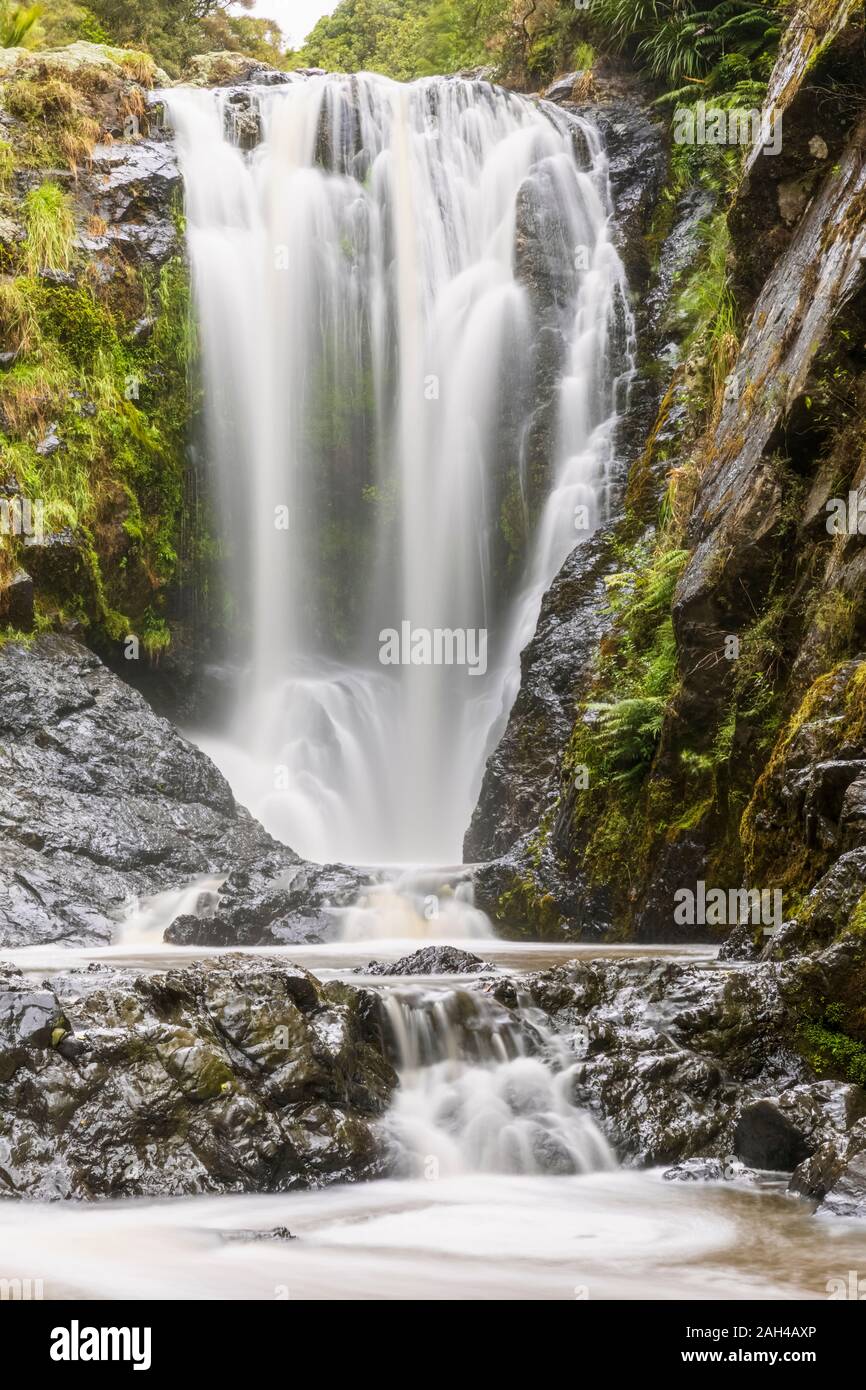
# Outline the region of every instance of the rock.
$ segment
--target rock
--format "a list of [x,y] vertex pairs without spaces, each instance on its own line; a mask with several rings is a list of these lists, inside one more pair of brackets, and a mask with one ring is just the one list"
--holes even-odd
[[574,71],[557,78],[543,93],[544,99],[552,102],[569,101],[573,100],[575,87],[581,82],[585,75],[584,71]]
[[177,252],[179,246],[174,215],[175,201],[181,190],[181,179],[172,143],[163,137],[95,146],[91,170],[81,176],[81,193],[95,214],[110,226],[106,246],[117,245],[134,262],[158,267]]
[[662,122],[638,83],[627,96],[616,90],[611,99],[606,100],[604,85],[599,83],[599,100],[578,106],[579,114],[596,124],[603,135],[609,164],[609,175],[616,214],[614,232],[627,272],[630,291],[639,296],[650,282],[652,271],[645,236],[665,184],[668,159]]
[[183,84],[201,87],[223,87],[246,83],[254,83],[264,85],[277,85],[293,81],[296,75],[275,68],[271,65],[234,51],[222,50],[190,57],[182,76]]
[[371,884],[373,875],[342,865],[316,865],[288,856],[281,847],[231,872],[221,886],[219,904],[212,918],[179,917],[165,930],[164,939],[171,944],[200,946],[313,944],[334,938],[339,934],[341,909],[350,908]]
[[765,1180],[765,1175],[732,1159],[707,1159],[695,1158],[686,1160],[665,1171],[662,1176],[665,1181],[677,1182],[696,1181],[703,1182],[732,1181],[757,1185]]
[[717,1159],[728,1165],[735,1163],[734,1135],[740,1111],[764,1097],[781,1093],[813,1079],[790,1038],[791,1000],[802,999],[808,986],[795,963],[763,963],[746,971],[724,971],[697,964],[647,958],[624,961],[579,961],[518,981],[502,980],[493,985],[493,997],[519,1013],[537,1009],[574,1055],[573,1100],[589,1109],[625,1163],[679,1165],[690,1159]]
[[857,1217],[862,1219],[866,1218],[866,1151],[862,1151],[848,1162],[827,1193],[821,1209],[835,1216],[848,1218]]
[[740,1113],[734,1137],[735,1152],[746,1163],[754,1167],[779,1171],[792,1171],[808,1154],[808,1148],[802,1133],[780,1109],[770,1100],[759,1100],[746,1105]]
[[63,271],[48,267],[42,267],[38,272],[38,277],[43,283],[53,287],[72,288],[77,284],[77,275],[72,271]]
[[410,955],[393,962],[383,962],[371,961],[368,965],[356,968],[354,974],[380,976],[431,975],[444,974],[472,974],[496,969],[475,955],[452,946],[430,946],[416,951]]
[[34,587],[32,579],[26,571],[18,569],[14,572],[8,585],[0,594],[0,615],[11,628],[19,632],[30,632],[34,624]]
[[134,325],[131,336],[134,341],[140,344],[148,342],[151,338],[156,321],[153,317],[148,316],[140,319]]
[[378,1174],[385,1159],[375,1126],[392,1093],[397,1077],[386,1058],[383,1016],[377,997],[343,984],[322,985],[305,971],[265,960],[225,957],[182,970],[153,975],[130,975],[100,966],[55,977],[52,989],[34,993],[17,971],[0,971],[0,1190],[19,1197],[76,1199],[279,1190]]
[[571,733],[579,672],[589,672],[592,654],[611,620],[606,610],[605,576],[614,572],[617,564],[607,535],[596,535],[574,547],[543,599],[535,634],[521,656],[521,684],[504,732],[488,760],[479,797],[463,846],[466,862],[489,860],[506,853],[525,832],[537,825],[558,795],[560,764]]
[[64,595],[73,592],[85,582],[86,565],[82,553],[81,539],[68,526],[58,531],[42,534],[32,534],[24,537],[24,561],[37,589],[50,594]]
[[241,1242],[278,1241],[287,1241],[297,1239],[286,1227],[276,1227],[270,1230],[263,1231],[257,1230],[248,1230],[226,1231],[220,1233],[221,1239],[227,1243]]
[[861,1119],[847,1132],[830,1132],[814,1152],[796,1169],[791,1178],[790,1189],[823,1205],[826,1210],[835,1215],[852,1216],[866,1216],[866,1191],[863,1184],[866,1155],[866,1119]]
[[57,428],[56,424],[51,424],[45,436],[36,444],[36,453],[43,457],[49,457],[58,451],[62,446],[62,442],[57,433]]
[[104,943],[112,937],[118,912],[129,900],[169,889],[179,889],[200,875],[236,873],[253,864],[293,865],[293,852],[279,845],[235,802],[227,783],[209,760],[148,707],[142,697],[110,673],[95,656],[67,637],[39,637],[29,649],[11,644],[0,650],[0,945],[10,947],[62,940],[74,945]]

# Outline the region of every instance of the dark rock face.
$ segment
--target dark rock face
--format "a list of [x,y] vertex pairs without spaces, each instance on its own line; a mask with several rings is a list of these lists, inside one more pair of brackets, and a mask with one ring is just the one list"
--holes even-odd
[[379,976],[455,974],[472,974],[489,971],[495,968],[475,955],[451,946],[436,946],[423,948],[394,962],[383,962],[371,961],[368,965],[355,969],[357,974]]
[[536,825],[557,796],[561,760],[571,733],[576,680],[591,667],[591,658],[607,624],[604,577],[616,569],[607,536],[595,536],[574,548],[544,598],[535,634],[521,656],[521,686],[504,733],[487,764],[479,800],[464,841],[464,856],[468,863],[491,859],[509,850],[521,834]]
[[95,147],[92,159],[92,170],[83,178],[81,193],[96,214],[109,225],[104,237],[90,239],[86,249],[93,255],[117,245],[129,259],[138,264],[160,266],[179,250],[174,214],[181,187],[181,179],[172,144],[164,135],[131,142],[120,142]]
[[9,584],[0,597],[0,619],[5,620],[15,631],[28,632],[32,629],[34,618],[34,589],[32,577],[25,570],[18,570],[13,575]]
[[382,1161],[375,1125],[397,1081],[384,1052],[381,1006],[374,994],[341,984],[322,985],[302,969],[223,956],[219,961],[154,976],[132,976],[97,967],[63,976],[51,990],[34,990],[17,971],[0,971],[0,1193],[28,1198],[82,1198],[276,1190],[375,1175]]
[[291,851],[277,845],[234,800],[227,783],[209,760],[150,710],[142,697],[111,675],[96,657],[68,638],[42,637],[30,649],[11,645],[0,651],[0,943],[7,947],[61,941],[76,945],[101,943],[111,939],[114,914],[131,898],[181,886],[200,874],[226,872],[269,860],[287,866],[297,861]]
[[632,294],[638,294],[646,288],[651,276],[651,267],[644,235],[663,189],[667,173],[667,152],[661,119],[650,111],[641,90],[637,89],[633,95],[578,108],[581,115],[595,123],[603,135],[609,162],[609,176],[615,212],[615,236],[625,265]]
[[743,1107],[734,1134],[734,1148],[739,1157],[748,1164],[756,1168],[791,1171],[808,1156],[808,1150],[802,1133],[773,1101],[759,1100]]
[[[797,984],[791,967],[762,966],[746,973],[732,973],[698,965],[646,959],[626,962],[598,961],[570,964],[531,978],[526,989],[530,1002],[547,1014],[580,1058],[575,1076],[575,1099],[591,1110],[624,1161],[640,1164],[670,1164],[693,1158],[733,1156],[734,1129],[740,1105],[750,1098],[786,1089],[809,1078],[808,1069],[793,1050],[784,1046],[786,998]],[[493,991],[503,1002],[517,1002],[504,984]]]

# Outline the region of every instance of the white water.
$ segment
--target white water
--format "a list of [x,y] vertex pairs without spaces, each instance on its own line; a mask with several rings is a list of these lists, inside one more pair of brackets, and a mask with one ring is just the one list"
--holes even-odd
[[527,1038],[518,1019],[483,993],[460,988],[417,986],[390,991],[385,1004],[399,1048],[400,1087],[388,1116],[387,1129],[394,1150],[397,1173],[430,1179],[469,1173],[570,1174],[617,1168],[615,1156],[591,1117],[572,1103],[573,1060],[558,1052],[554,1039],[531,1032],[535,1047],[545,1042],[551,1056],[527,1055]]
[[[605,155],[593,127],[577,121],[585,158],[576,154],[573,119],[556,109],[477,83],[435,79],[405,86],[364,74],[356,78],[305,79],[253,92],[265,128],[263,144],[249,156],[231,144],[230,93],[176,89],[164,94],[177,138],[186,191],[189,244],[200,324],[209,453],[220,497],[230,599],[241,630],[246,673],[229,726],[198,738],[225,771],[237,795],[275,834],[310,859],[356,862],[457,862],[485,763],[518,689],[520,651],[533,632],[543,591],[569,552],[606,514],[617,387],[629,370],[629,323],[621,265],[611,243]],[[465,665],[380,664],[380,632],[423,629],[486,634],[486,672]],[[539,313],[562,347],[544,483],[530,454],[532,411],[539,405]],[[540,311],[520,274],[518,253],[531,223],[539,235],[535,271],[552,282]],[[512,533],[527,532],[508,565],[501,537],[503,515]],[[587,507],[586,529],[576,531],[575,507]],[[274,525],[279,507],[288,508],[288,531]]]

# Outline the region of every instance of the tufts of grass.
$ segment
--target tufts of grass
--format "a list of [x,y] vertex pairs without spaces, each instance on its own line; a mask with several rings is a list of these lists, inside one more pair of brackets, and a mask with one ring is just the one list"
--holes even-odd
[[34,275],[45,268],[63,272],[69,271],[72,257],[72,244],[75,233],[75,222],[69,198],[57,183],[49,180],[27,193],[23,201],[23,209],[27,236],[24,245],[24,262],[29,274]]

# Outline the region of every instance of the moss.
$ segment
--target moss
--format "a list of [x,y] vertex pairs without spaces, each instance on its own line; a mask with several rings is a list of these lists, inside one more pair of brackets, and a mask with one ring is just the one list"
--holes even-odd
[[[74,171],[88,159],[100,135],[100,126],[91,114],[87,98],[72,82],[70,72],[63,69],[53,71],[44,63],[33,74],[12,80],[2,88],[3,103],[7,112],[23,124],[18,146],[19,159],[25,166],[38,167],[64,164]],[[75,75],[78,82],[83,80],[80,73]]]
[[802,1031],[800,1042],[803,1054],[818,1077],[827,1076],[848,1081],[861,1086],[866,1086],[866,1044],[857,1041],[834,1025],[839,1015],[838,1009],[831,1005],[821,1022],[807,1024]]
[[791,813],[780,800],[779,789],[793,744],[805,725],[815,725],[816,737],[810,756],[819,759],[848,743],[862,746],[866,732],[866,661],[851,666],[843,662],[816,679],[778,738],[767,763],[757,781],[741,820],[740,834],[751,882],[772,882],[794,895],[804,895],[828,865],[828,851],[805,844],[798,824],[791,821]]
[[[95,644],[116,642],[136,630],[150,659],[157,659],[171,641],[165,613],[167,587],[176,572],[184,507],[185,447],[194,398],[189,387],[189,368],[194,349],[186,268],[179,260],[168,264],[154,280],[117,276],[111,287],[112,302],[106,302],[85,279],[74,286],[54,286],[28,275],[0,285],[0,325],[8,326],[20,353],[12,369],[0,375],[0,398],[6,435],[0,436],[5,462],[27,496],[43,500],[48,530],[69,526],[78,536],[85,577],[80,593],[40,595],[57,623],[71,617],[87,626]],[[131,321],[145,309],[156,319],[150,341],[140,347],[128,338]],[[49,423],[55,430],[61,446],[49,453],[36,449]]]

